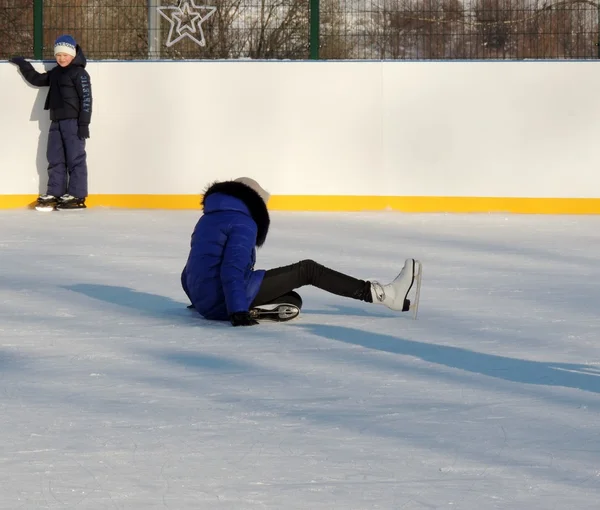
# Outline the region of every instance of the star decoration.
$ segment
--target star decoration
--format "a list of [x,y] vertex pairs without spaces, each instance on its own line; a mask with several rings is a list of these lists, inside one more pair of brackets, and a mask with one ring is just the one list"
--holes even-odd
[[181,14],[177,12],[173,12],[172,17],[177,20],[177,28],[175,29],[178,34],[182,34],[183,30],[188,30],[194,34],[196,30],[195,24],[197,20],[202,19],[199,13],[190,11],[190,6],[188,2],[185,2],[181,10]]
[[157,8],[160,15],[170,23],[170,28],[166,44],[169,48],[187,36],[199,46],[205,46],[206,42],[202,28],[202,23],[212,16],[216,11],[217,7],[200,6],[196,5],[194,0],[180,0],[179,5],[166,7],[162,6]]

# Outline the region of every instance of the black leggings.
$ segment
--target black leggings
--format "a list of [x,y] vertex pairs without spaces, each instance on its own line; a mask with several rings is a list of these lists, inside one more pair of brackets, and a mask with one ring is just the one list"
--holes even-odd
[[303,260],[294,264],[267,270],[258,293],[251,306],[258,306],[272,302],[298,288],[307,285],[311,285],[334,294],[368,302],[372,302],[371,285],[369,281],[360,280],[328,268],[311,260]]

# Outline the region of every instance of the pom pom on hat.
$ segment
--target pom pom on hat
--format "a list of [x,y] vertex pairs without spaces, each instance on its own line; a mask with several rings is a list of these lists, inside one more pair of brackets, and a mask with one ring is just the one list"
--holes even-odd
[[64,53],[74,57],[76,56],[76,41],[72,36],[68,35],[60,35],[56,40],[54,46],[54,55],[60,53]]

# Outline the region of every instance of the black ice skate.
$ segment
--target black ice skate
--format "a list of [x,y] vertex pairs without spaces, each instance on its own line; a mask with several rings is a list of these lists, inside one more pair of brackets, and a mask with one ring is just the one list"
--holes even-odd
[[65,194],[59,198],[56,205],[56,209],[61,210],[77,210],[86,208],[85,202],[85,198],[78,198],[68,194]]
[[55,196],[46,194],[39,196],[36,202],[35,208],[37,211],[46,212],[54,211],[56,208],[58,200]]
[[249,311],[251,317],[258,321],[266,320],[278,322],[283,322],[291,320],[299,316],[302,305],[302,297],[297,293],[293,291],[266,304],[255,306]]
[[267,320],[279,322],[283,322],[291,320],[297,317],[300,312],[300,308],[292,304],[281,303],[279,304],[267,304],[255,307],[249,311],[251,318],[252,318],[258,321]]

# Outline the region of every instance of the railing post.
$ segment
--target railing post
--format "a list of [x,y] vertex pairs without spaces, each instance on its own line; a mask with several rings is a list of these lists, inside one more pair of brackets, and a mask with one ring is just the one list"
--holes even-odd
[[33,47],[34,59],[39,60],[43,60],[43,0],[34,0],[33,13]]
[[310,0],[310,59],[315,60],[319,60],[320,32],[320,0]]
[[597,25],[598,23],[597,30],[597,37],[598,39],[596,44],[597,48],[597,56],[600,60],[600,0],[598,0],[597,5]]
[[158,0],[148,0],[148,59],[160,59],[160,17],[158,13]]

